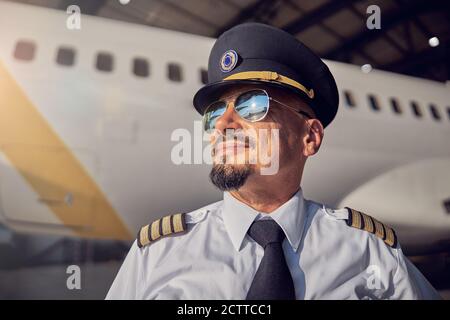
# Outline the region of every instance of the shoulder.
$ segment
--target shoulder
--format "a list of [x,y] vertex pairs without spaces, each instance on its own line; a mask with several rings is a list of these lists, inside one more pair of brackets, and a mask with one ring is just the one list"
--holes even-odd
[[220,205],[222,201],[219,201],[190,212],[183,212],[166,215],[158,219],[156,219],[141,227],[137,234],[136,241],[138,247],[141,248],[148,246],[164,238],[177,237],[188,234],[194,225],[200,224],[206,220],[209,215],[214,213]]
[[349,207],[337,209],[330,208],[324,205],[312,202],[312,207],[315,208],[314,213],[319,223],[327,223],[332,224],[337,231],[344,237],[357,240],[358,238],[363,237],[367,238],[385,245],[391,248],[397,248],[398,242],[396,233],[394,229],[386,224],[379,221],[371,215]]
[[339,270],[347,270],[358,273],[362,272],[363,276],[367,275],[370,271],[375,266],[386,275],[392,275],[397,272],[399,265],[399,259],[401,259],[401,249],[397,241],[394,230],[385,224],[378,221],[370,215],[351,208],[343,208],[335,209],[319,204],[315,204],[310,211],[306,227],[306,232],[304,240],[304,247],[307,252],[314,256],[318,251],[322,257],[328,257],[328,263],[336,265]]

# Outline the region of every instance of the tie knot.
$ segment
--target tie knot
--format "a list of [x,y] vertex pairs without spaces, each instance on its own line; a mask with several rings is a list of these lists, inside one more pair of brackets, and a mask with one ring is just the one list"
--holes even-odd
[[285,237],[284,233],[280,226],[272,219],[265,220],[261,220],[253,222],[249,229],[248,233],[250,237],[254,239],[258,244],[264,248],[270,243],[279,243],[281,244]]

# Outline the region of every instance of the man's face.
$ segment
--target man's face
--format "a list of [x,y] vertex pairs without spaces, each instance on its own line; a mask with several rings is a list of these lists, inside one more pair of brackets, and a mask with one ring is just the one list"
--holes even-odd
[[[237,85],[222,93],[218,100],[226,101],[228,105],[224,114],[218,118],[215,124],[215,129],[210,138],[213,162],[213,167],[210,174],[211,181],[221,190],[235,190],[243,186],[249,177],[256,175],[276,175],[281,170],[291,167],[302,166],[305,159],[303,155],[303,136],[308,133],[309,125],[306,117],[294,110],[301,110],[314,117],[313,111],[293,93],[281,88],[276,88],[264,85]],[[263,89],[275,100],[270,100],[270,106],[268,114],[261,121],[251,122],[244,119],[234,110],[234,102],[240,94],[255,89]]]

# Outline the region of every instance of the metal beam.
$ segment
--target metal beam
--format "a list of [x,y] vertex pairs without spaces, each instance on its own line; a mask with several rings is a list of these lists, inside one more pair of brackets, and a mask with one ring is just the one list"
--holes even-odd
[[434,48],[430,47],[420,52],[411,55],[401,59],[395,62],[381,66],[379,68],[386,70],[399,73],[414,74],[418,70],[432,65],[436,65],[440,63],[445,63],[450,55],[450,42],[446,43],[443,43],[439,46]]
[[82,14],[95,15],[97,15],[101,8],[106,4],[107,0],[98,0],[94,1],[90,0],[61,0],[58,6],[58,8],[65,11],[70,5],[76,5],[80,7],[81,11]]
[[240,10],[241,9],[237,4],[230,0],[219,0],[223,3],[236,10]]
[[319,23],[323,20],[335,14],[342,9],[347,7],[352,4],[361,0],[349,0],[335,1],[331,0],[325,4],[301,17],[300,17],[293,21],[283,27],[284,30],[294,35],[306,29],[311,26],[315,25]]
[[412,30],[411,23],[408,21],[406,21],[403,25],[403,31],[406,41],[409,53],[410,52],[415,52],[415,48],[414,43],[412,36]]
[[223,27],[217,30],[215,37],[219,37],[222,33],[236,25],[244,22],[254,17],[263,10],[266,10],[271,7],[277,4],[278,1],[268,0],[260,0],[242,10],[235,18]]
[[383,16],[381,20],[381,29],[376,29],[372,30],[364,28],[364,30],[346,40],[345,42],[330,50],[324,56],[329,59],[336,59],[344,52],[352,51],[361,46],[376,39],[377,38],[383,35],[388,31],[404,21],[411,19],[417,15],[429,12],[430,11],[437,10],[445,6],[445,2],[436,0],[424,2],[416,0],[417,1],[411,1],[405,6]]
[[[386,32],[383,36],[384,39],[393,47],[402,54],[405,55],[407,52],[408,51],[401,46],[387,33]],[[350,5],[349,9],[357,16],[361,19],[364,20],[365,20],[366,16],[364,15],[359,11],[352,5]]]
[[[323,29],[327,32],[332,35],[340,41],[345,41],[345,38],[339,34],[331,28],[326,25],[322,23],[318,23],[318,26]],[[378,64],[376,60],[371,56],[361,49],[354,51],[373,65],[377,65]],[[352,59],[351,59],[350,55],[349,55],[344,58],[343,59],[344,62],[351,63]]]
[[196,14],[191,11],[177,5],[171,1],[160,0],[156,0],[159,2],[176,11],[177,11],[183,15],[190,17],[192,21],[199,22],[215,30],[218,26],[201,16]]
[[[323,20],[327,17],[332,15],[340,10],[340,5],[345,5],[345,2],[348,2],[346,7],[352,7],[352,3],[360,0],[355,0],[353,1],[344,1],[337,3],[333,1],[327,3],[314,11],[299,18],[288,25],[286,25],[283,29],[291,33],[291,31],[296,31],[296,28],[300,28],[307,29],[309,26],[316,25],[323,29],[332,35],[340,41],[346,40],[334,30],[324,24],[323,25]],[[377,64],[373,57],[372,57],[362,50],[357,50],[357,53],[369,62],[375,65]],[[298,12],[303,13],[303,10],[290,0],[286,0],[285,2],[295,8]],[[351,63],[350,55],[344,61]]]
[[[412,18],[412,22],[424,35],[428,40],[432,35],[432,34],[426,26],[419,20],[417,16],[416,16]],[[407,3],[403,0],[395,0],[396,4],[400,7],[404,6]]]

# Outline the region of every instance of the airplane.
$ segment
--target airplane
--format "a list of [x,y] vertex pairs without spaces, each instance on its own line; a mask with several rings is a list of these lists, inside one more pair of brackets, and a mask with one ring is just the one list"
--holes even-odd
[[[81,15],[81,29],[70,29],[65,25],[69,15],[62,11],[2,1],[0,8],[0,247],[9,245],[13,235],[120,241],[130,244],[140,227],[159,217],[176,212],[188,212],[221,199],[222,195],[208,181],[209,165],[192,159],[192,164],[175,164],[170,157],[176,143],[171,135],[181,127],[195,136],[195,123],[202,119],[192,106],[192,97],[206,80],[206,68],[209,52],[214,42],[211,38],[90,16]],[[358,66],[325,60],[336,79],[340,95],[339,111],[333,123],[325,129],[324,142],[318,154],[307,161],[302,183],[305,197],[338,208],[348,206],[367,213],[395,228],[405,254],[419,256],[450,252],[450,88],[448,84],[377,70],[364,73]]]

